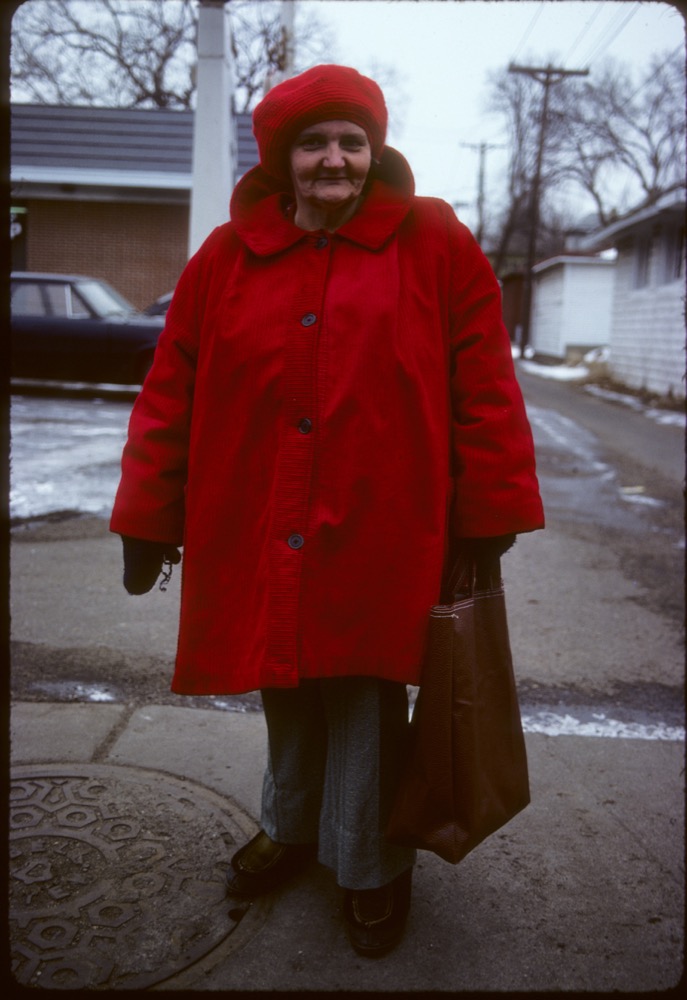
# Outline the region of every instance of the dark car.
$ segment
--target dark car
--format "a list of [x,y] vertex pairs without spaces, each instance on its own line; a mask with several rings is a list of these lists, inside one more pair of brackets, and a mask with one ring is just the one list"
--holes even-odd
[[11,372],[13,378],[136,385],[142,382],[151,364],[158,338],[164,324],[164,316],[146,317],[103,280],[78,275],[16,272],[11,275],[11,311],[12,345]]
[[173,292],[168,292],[157,299],[150,305],[143,310],[144,314],[150,316],[165,316],[169,308],[173,296]]

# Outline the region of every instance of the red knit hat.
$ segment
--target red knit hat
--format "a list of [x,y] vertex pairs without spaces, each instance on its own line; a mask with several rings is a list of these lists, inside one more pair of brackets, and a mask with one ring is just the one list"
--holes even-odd
[[384,146],[387,126],[387,111],[382,91],[375,82],[349,67],[334,65],[320,65],[282,82],[269,91],[253,111],[253,130],[259,149],[261,166],[270,175],[282,179],[289,177],[288,154],[291,144],[303,129],[323,121],[341,120],[350,121],[364,129],[370,142],[373,159],[379,160]]

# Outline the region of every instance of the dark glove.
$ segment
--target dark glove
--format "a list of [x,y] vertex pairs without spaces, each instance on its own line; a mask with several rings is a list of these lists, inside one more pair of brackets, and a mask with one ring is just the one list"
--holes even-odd
[[161,573],[164,560],[168,560],[171,564],[178,564],[181,559],[181,555],[177,547],[169,543],[163,543],[122,536],[124,568],[123,580],[124,586],[128,593],[134,595],[141,595],[150,591]]
[[498,586],[501,580],[500,557],[515,544],[516,538],[515,534],[485,538],[460,538],[452,541],[447,562],[448,571],[442,589],[441,603],[448,603],[455,599],[456,594],[470,589],[474,577],[476,590],[487,589]]

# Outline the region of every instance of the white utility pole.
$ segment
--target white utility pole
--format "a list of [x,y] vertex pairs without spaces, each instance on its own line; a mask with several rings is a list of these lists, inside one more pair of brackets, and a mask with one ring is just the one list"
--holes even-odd
[[284,48],[283,79],[288,79],[293,75],[294,69],[295,47],[295,16],[296,0],[282,0],[280,8],[281,24]]
[[192,179],[189,235],[189,256],[193,255],[215,226],[228,221],[228,206],[234,184],[236,164],[236,148],[235,127],[232,109],[233,75],[230,59],[230,24],[227,3],[223,0],[200,0],[198,15],[197,51],[196,105],[194,124]]
[[294,73],[295,53],[295,16],[296,0],[280,0],[280,37],[279,41],[280,57],[280,65],[278,69],[268,72],[264,82],[263,94],[266,94],[276,85],[291,77]]

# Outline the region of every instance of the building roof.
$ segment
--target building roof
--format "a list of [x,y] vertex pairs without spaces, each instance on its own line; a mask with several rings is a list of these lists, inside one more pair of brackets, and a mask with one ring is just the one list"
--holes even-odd
[[618,238],[635,229],[640,229],[649,224],[670,218],[684,218],[686,205],[685,188],[663,194],[653,203],[636,209],[619,219],[579,240],[578,245],[581,249],[590,250],[614,246]]
[[596,255],[566,253],[549,258],[538,263],[533,266],[532,271],[537,273],[551,269],[555,267],[561,267],[565,265],[575,265],[612,266],[616,260],[607,257],[603,257]]
[[[11,183],[44,184],[76,184],[80,186],[156,188],[191,190],[194,111],[188,110],[100,108],[21,104],[11,104]],[[237,178],[258,162],[258,153],[249,114],[240,114],[235,119],[237,146]]]

